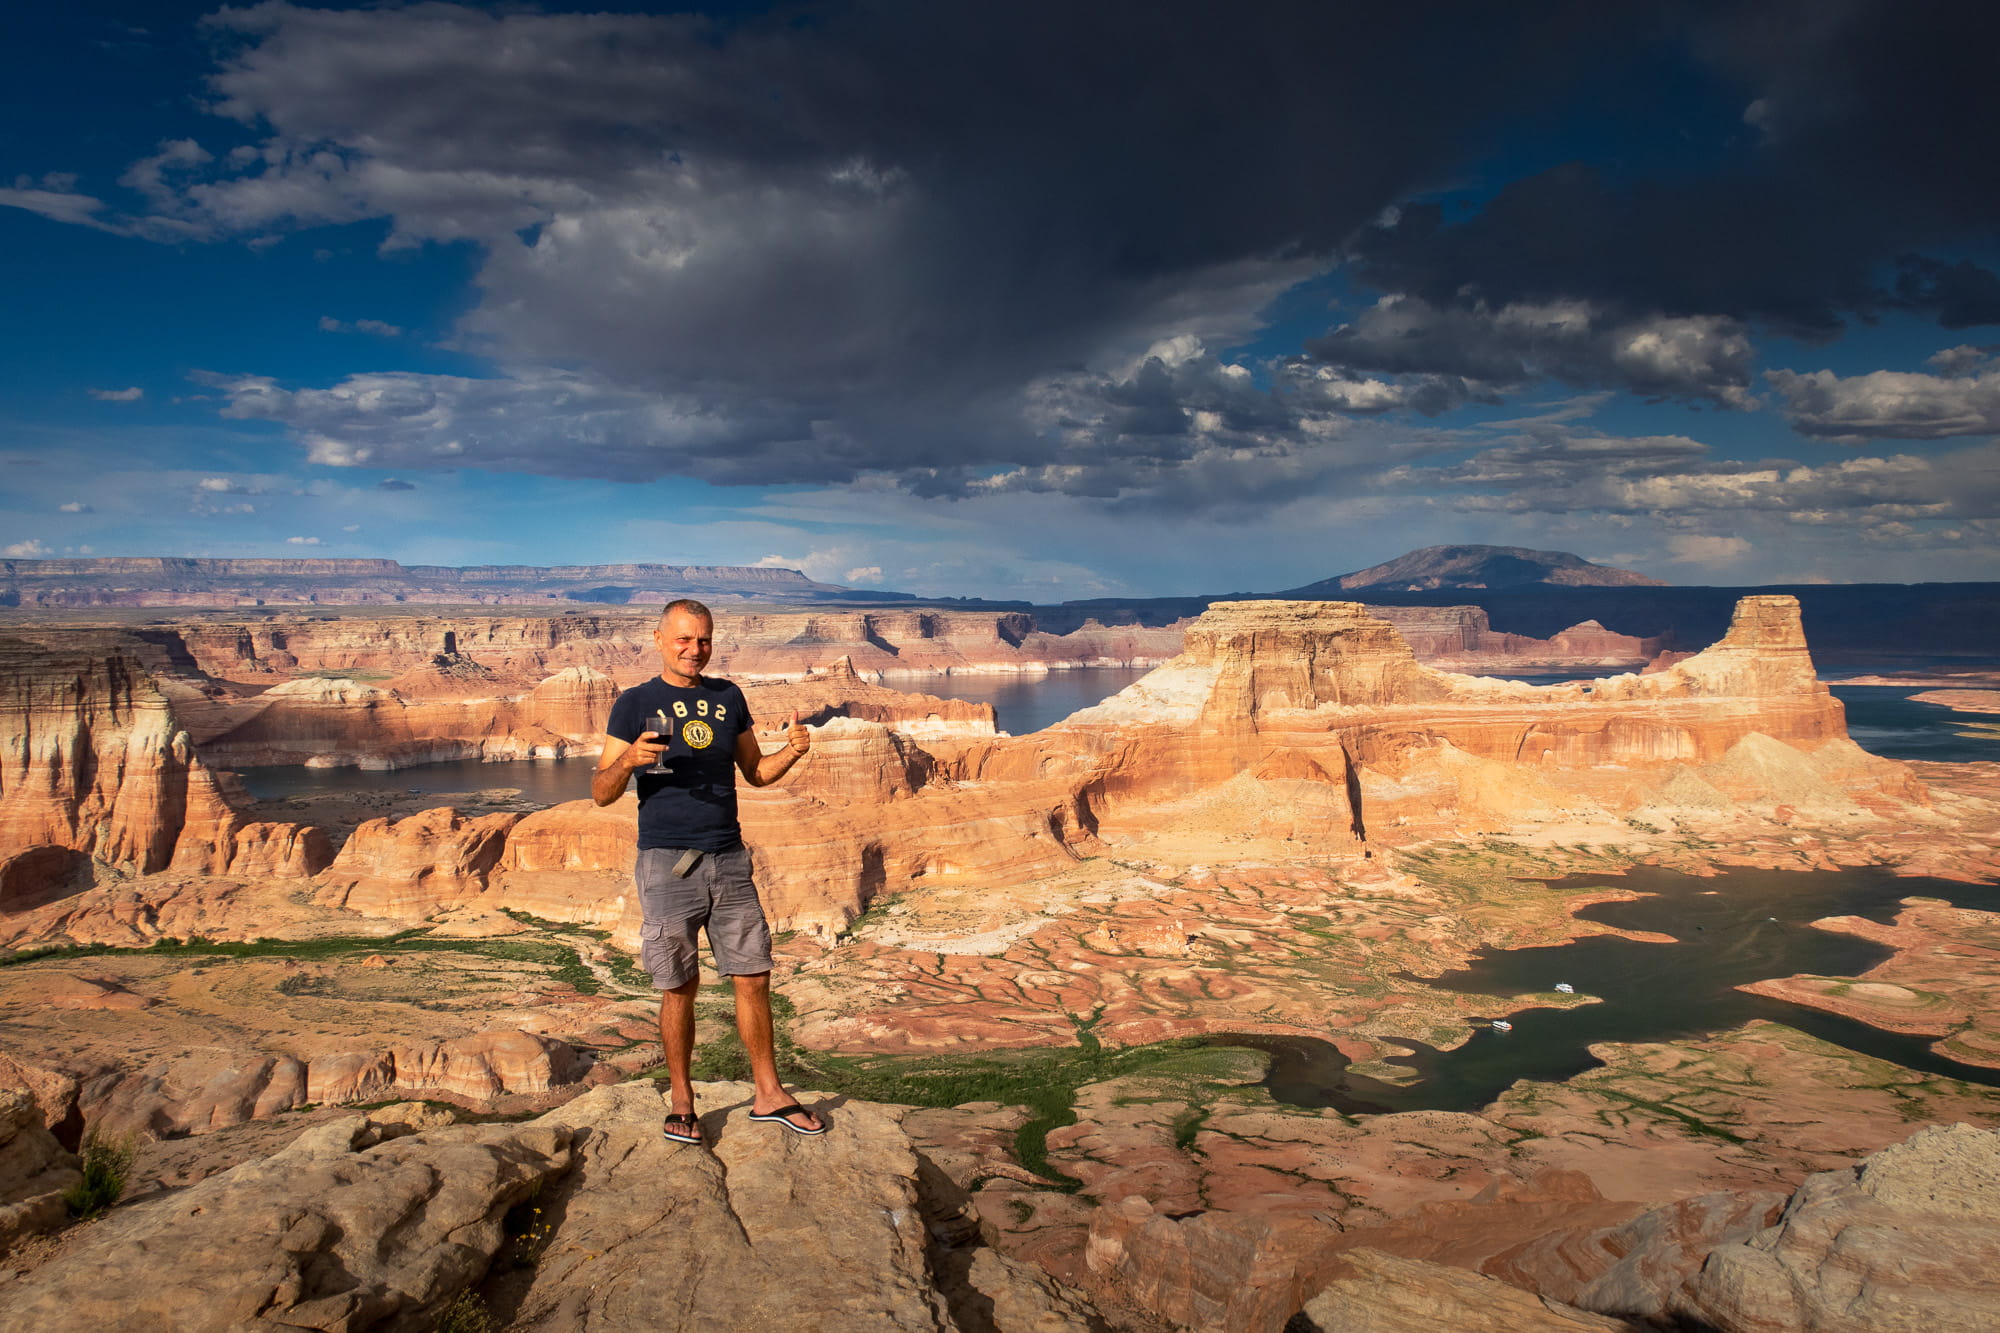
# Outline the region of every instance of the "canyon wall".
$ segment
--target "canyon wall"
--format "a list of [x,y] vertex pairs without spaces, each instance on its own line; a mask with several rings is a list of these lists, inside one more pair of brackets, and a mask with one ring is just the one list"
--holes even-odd
[[154,680],[135,660],[117,652],[51,652],[42,646],[0,640],[0,850],[0,878],[18,903],[54,887],[80,868],[49,851],[66,850],[121,872],[143,874],[168,869],[220,872],[242,861],[269,875],[307,875],[324,867],[329,853],[324,835],[295,826],[251,823],[240,811],[246,802],[232,780],[206,766]]
[[[848,660],[796,681],[749,686],[753,709],[768,729],[795,709],[815,724],[815,754],[779,787],[742,794],[746,838],[758,856],[773,924],[828,935],[877,898],[938,877],[1016,882],[1054,873],[1108,839],[1179,827],[1195,838],[1256,834],[1339,855],[1378,840],[1497,830],[1568,818],[1712,820],[1740,813],[1843,821],[1920,817],[1927,796],[1905,767],[1867,755],[1846,739],[1841,706],[1816,679],[1792,598],[1746,597],[1722,642],[1659,671],[1545,686],[1456,675],[1420,663],[1398,630],[1357,603],[1223,602],[1187,626],[1183,652],[1113,698],[1033,737],[1003,737],[962,704],[887,690],[862,679]],[[9,708],[0,807],[15,849],[60,848],[140,872],[167,868],[314,873],[326,868],[326,842],[286,826],[248,824],[230,784],[203,763],[168,698],[131,657],[65,656],[23,648]],[[636,942],[636,906],[595,878],[566,887],[565,875],[622,876],[629,866],[636,815],[630,799],[605,811],[582,801],[527,815],[463,818],[449,809],[363,827],[322,879],[330,902],[374,915],[417,920],[446,906],[473,904],[612,925],[626,948]],[[347,680],[295,679],[226,705],[182,680],[191,708],[206,699],[209,727],[239,704],[254,715],[206,736],[201,748],[240,759],[364,741],[378,762],[448,744],[587,746],[618,683],[586,666],[566,667],[522,694],[502,695],[455,649],[379,688]],[[792,645],[850,642],[848,618],[791,618]],[[1007,641],[968,633],[958,645]]]
[[[1869,756],[1846,740],[1840,705],[1814,677],[1793,604],[1786,598],[1747,598],[1724,641],[1662,672],[1540,687],[1454,675],[1421,664],[1390,624],[1352,603],[1222,603],[1188,627],[1184,652],[1110,700],[1034,737],[913,735],[858,718],[832,718],[817,728],[814,755],[777,788],[743,792],[743,819],[774,923],[826,936],[872,901],[933,880],[1009,883],[1049,875],[1108,841],[1180,829],[1205,840],[1249,834],[1285,839],[1297,849],[1357,854],[1372,841],[1502,829],[1574,817],[1712,820],[1743,814],[1849,821],[1922,816],[1925,794],[1903,766]],[[580,801],[528,815],[506,833],[507,851],[484,879],[437,875],[399,899],[380,882],[402,875],[392,864],[432,865],[429,824],[383,830],[375,901],[409,918],[472,900],[609,926],[625,948],[636,943],[636,906],[624,896],[565,907],[563,874],[621,875],[629,863],[637,813],[630,799],[604,810]]]
[[[252,620],[213,619],[142,632],[165,658],[184,660],[206,676],[249,684],[302,673],[391,677],[417,670],[441,657],[497,680],[528,685],[566,667],[588,667],[630,686],[657,672],[659,660],[651,639],[657,607],[642,611],[526,616],[431,615],[314,617],[273,615]],[[732,613],[718,608],[712,673],[738,679],[792,678],[828,669],[844,658],[854,673],[870,679],[931,676],[949,672],[1018,673],[1076,666],[1141,666],[1159,663],[1180,650],[1180,627],[1106,626],[1094,621],[1060,637],[1039,631],[1030,615],[940,611]]]

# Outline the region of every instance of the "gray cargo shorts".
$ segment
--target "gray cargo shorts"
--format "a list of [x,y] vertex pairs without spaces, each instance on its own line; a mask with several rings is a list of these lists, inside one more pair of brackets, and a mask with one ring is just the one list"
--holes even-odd
[[729,851],[706,853],[688,875],[676,878],[672,870],[683,854],[680,849],[645,848],[638,851],[634,874],[642,909],[642,941],[639,964],[652,975],[655,987],[664,990],[681,986],[698,977],[697,936],[705,927],[717,972],[724,976],[755,975],[772,971],[770,933],[752,877],[749,849],[740,845]]

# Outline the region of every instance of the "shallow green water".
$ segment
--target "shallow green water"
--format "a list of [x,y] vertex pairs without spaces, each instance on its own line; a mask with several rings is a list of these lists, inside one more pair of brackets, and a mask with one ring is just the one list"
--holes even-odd
[[1221,1037],[1216,1042],[1265,1050],[1274,1060],[1266,1085],[1276,1099],[1296,1105],[1331,1106],[1350,1114],[1425,1109],[1470,1111],[1486,1105],[1518,1079],[1562,1081],[1601,1064],[1586,1048],[1593,1043],[1667,1041],[1733,1029],[1756,1018],[1782,1023],[1844,1048],[1918,1070],[2000,1088],[2000,1071],[1963,1065],[1931,1052],[1931,1039],[1887,1033],[1851,1019],[1738,991],[1740,984],[1800,973],[1853,977],[1889,957],[1890,949],[1866,940],[1811,928],[1811,920],[1839,914],[1889,923],[1904,896],[1940,898],[1962,907],[2000,911],[2000,886],[1895,876],[1880,867],[1810,872],[1738,870],[1707,878],[1641,866],[1624,875],[1579,877],[1552,882],[1558,888],[1610,885],[1646,894],[1639,900],[1586,906],[1577,916],[1627,929],[1673,935],[1674,943],[1644,943],[1613,936],[1591,936],[1553,947],[1485,952],[1466,969],[1421,983],[1463,993],[1507,997],[1551,990],[1561,981],[1602,1002],[1568,1009],[1534,1009],[1508,1014],[1511,1032],[1494,1031],[1482,1016],[1466,1044],[1448,1052],[1405,1041],[1414,1054],[1396,1060],[1419,1076],[1405,1088],[1349,1074],[1346,1061],[1329,1042],[1294,1038]]

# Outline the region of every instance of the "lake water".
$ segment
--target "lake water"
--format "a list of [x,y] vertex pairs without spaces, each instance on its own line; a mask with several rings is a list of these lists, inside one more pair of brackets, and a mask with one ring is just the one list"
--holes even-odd
[[587,797],[595,756],[570,760],[448,761],[392,771],[294,766],[246,767],[237,770],[249,795],[260,801],[327,794],[370,793],[449,795],[499,788],[520,789],[522,803],[546,806]]
[[1428,1109],[1471,1112],[1489,1103],[1518,1079],[1562,1081],[1601,1064],[1586,1048],[1593,1043],[1667,1041],[1729,1030],[1759,1017],[1790,1026],[1836,1045],[1910,1068],[2000,1088],[2000,1071],[1964,1065],[1932,1053],[1929,1039],[1886,1033],[1861,1022],[1734,990],[1738,984],[1802,973],[1854,977],[1890,956],[1885,945],[1811,928],[1814,918],[1846,914],[1887,923],[1903,896],[1936,897],[1970,909],[2000,910],[2000,886],[1895,876],[1880,867],[1821,872],[1735,870],[1708,879],[1639,866],[1624,876],[1579,877],[1553,882],[1555,887],[1615,886],[1648,895],[1634,901],[1592,905],[1576,913],[1582,919],[1674,936],[1674,943],[1642,943],[1614,936],[1591,936],[1557,946],[1481,953],[1469,968],[1420,983],[1461,993],[1505,997],[1549,991],[1560,981],[1602,1002],[1566,1009],[1531,1009],[1510,1014],[1512,1032],[1495,1032],[1482,1016],[1467,1043],[1450,1052],[1398,1040],[1414,1054],[1393,1061],[1415,1071],[1416,1081],[1404,1087],[1350,1074],[1346,1059],[1326,1040],[1219,1036],[1214,1043],[1258,1048],[1274,1057],[1266,1084],[1276,1100],[1300,1106],[1330,1106],[1349,1114]]
[[1077,711],[1096,705],[1149,673],[1152,668],[1085,668],[1052,671],[1044,675],[953,675],[925,681],[897,680],[896,687],[994,706],[998,729],[1017,736],[1030,734],[1056,724]]
[[1865,750],[1893,759],[1949,762],[2000,761],[2000,737],[1970,731],[1967,722],[2000,722],[2000,715],[1956,712],[1935,704],[1915,702],[1910,697],[1924,689],[1896,686],[1845,685],[1836,680],[1828,682],[1832,693],[1846,705],[1849,736]]

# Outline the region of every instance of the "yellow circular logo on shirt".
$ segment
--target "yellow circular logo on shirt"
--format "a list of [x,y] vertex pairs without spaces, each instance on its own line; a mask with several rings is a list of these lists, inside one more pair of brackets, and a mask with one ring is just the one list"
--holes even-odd
[[690,720],[683,725],[682,739],[693,749],[702,749],[707,747],[714,741],[714,734],[708,723],[698,720]]

